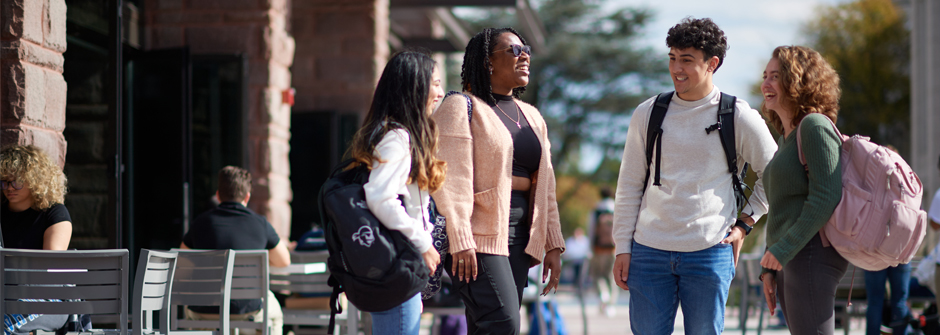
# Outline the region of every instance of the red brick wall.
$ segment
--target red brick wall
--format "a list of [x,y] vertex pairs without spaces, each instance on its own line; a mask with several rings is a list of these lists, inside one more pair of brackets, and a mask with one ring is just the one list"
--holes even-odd
[[154,49],[188,46],[193,53],[245,53],[249,59],[249,122],[249,156],[252,162],[248,168],[252,174],[254,187],[249,207],[268,218],[282,237],[287,237],[290,229],[291,209],[289,204],[291,200],[290,167],[288,159],[290,131],[290,106],[282,103],[281,91],[291,88],[291,74],[289,70],[294,58],[294,40],[288,33],[286,27],[289,10],[287,0],[153,0],[146,2],[145,17],[145,48]]
[[292,0],[292,32],[298,42],[292,70],[297,96],[295,111],[323,111],[356,112],[365,116],[376,84],[389,55],[389,0],[345,0],[341,2],[324,0]]
[[14,143],[38,145],[63,167],[65,162],[66,152],[66,141],[62,134],[65,127],[66,85],[62,75],[64,59],[62,54],[66,49],[66,5],[64,0],[3,0],[0,4],[0,97],[0,144],[5,145]]

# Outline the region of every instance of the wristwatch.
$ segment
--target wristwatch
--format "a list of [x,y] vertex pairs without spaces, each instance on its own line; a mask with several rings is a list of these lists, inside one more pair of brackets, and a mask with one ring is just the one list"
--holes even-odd
[[734,225],[735,226],[741,227],[744,231],[746,236],[750,233],[753,228],[753,227],[749,225],[742,220],[741,219],[737,219]]

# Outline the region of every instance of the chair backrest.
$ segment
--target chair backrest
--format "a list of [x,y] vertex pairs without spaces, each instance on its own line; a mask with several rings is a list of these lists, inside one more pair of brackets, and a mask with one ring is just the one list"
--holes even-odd
[[145,332],[150,333],[154,331],[154,311],[159,315],[157,319],[158,333],[169,334],[170,308],[170,299],[177,258],[177,252],[165,252],[142,249],[138,263],[133,298],[133,335],[141,335]]
[[270,287],[268,267],[268,250],[233,250],[235,254],[235,260],[232,277],[231,292],[231,299],[261,299],[263,319],[262,323],[247,321],[249,322],[239,322],[233,321],[233,327],[240,328],[254,328],[263,330],[263,335],[268,335],[268,294]]
[[128,313],[128,253],[127,249],[53,251],[47,250],[0,249],[0,268],[3,272],[0,276],[0,314],[109,314],[119,316],[120,335],[127,335]]
[[[332,293],[332,288],[328,284],[330,273],[326,266],[326,262],[329,256],[328,251],[322,251],[318,252],[291,252],[290,256],[292,264],[305,264],[305,266],[316,267],[314,271],[302,274],[271,274],[271,289],[278,291],[288,291],[298,293]],[[318,267],[322,264],[322,270]]]
[[[175,306],[183,305],[190,306],[219,306],[221,318],[218,322],[218,329],[221,335],[228,335],[230,326],[229,313],[232,276],[235,259],[235,253],[230,250],[174,250],[178,252],[176,268],[172,284],[171,303],[171,312],[175,312]],[[179,317],[173,315],[171,329],[185,327]]]

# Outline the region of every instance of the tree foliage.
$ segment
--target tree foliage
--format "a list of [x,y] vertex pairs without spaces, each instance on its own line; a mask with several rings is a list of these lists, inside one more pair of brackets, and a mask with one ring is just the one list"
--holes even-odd
[[893,4],[891,0],[858,0],[850,3],[820,8],[815,17],[802,28],[803,34],[808,37],[809,45],[823,55],[840,75],[843,93],[840,103],[839,128],[846,134],[860,134],[871,137],[874,142],[884,145],[891,144],[898,148],[900,153],[906,157],[909,150],[910,82],[910,34],[905,24],[904,12]]
[[[630,114],[639,103],[670,85],[665,55],[653,54],[649,48],[640,46],[639,40],[643,28],[654,15],[650,10],[638,8],[625,8],[610,10],[605,0],[546,0],[539,3],[538,14],[546,29],[546,44],[543,48],[534,50],[532,57],[530,81],[523,99],[539,108],[547,122],[552,143],[553,163],[558,173],[575,177],[567,191],[559,190],[559,204],[564,214],[564,205],[582,189],[580,185],[588,181],[609,184],[615,184]],[[472,28],[477,31],[485,27],[511,26],[515,23],[514,16],[509,11],[495,10],[486,13],[482,18],[470,19]],[[587,147],[602,153],[602,160],[593,171],[583,173],[577,168],[584,155],[582,149]]]

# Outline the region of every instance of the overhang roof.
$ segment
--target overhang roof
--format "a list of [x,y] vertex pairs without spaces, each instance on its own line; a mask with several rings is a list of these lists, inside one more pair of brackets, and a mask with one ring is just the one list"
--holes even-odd
[[[395,9],[434,9],[432,13],[439,18],[446,28],[446,39],[437,39],[418,37],[401,37],[401,42],[407,46],[418,46],[427,48],[433,51],[448,52],[463,50],[474,32],[470,32],[460,19],[453,15],[451,8],[459,6],[478,7],[514,7],[519,21],[521,33],[525,35],[530,45],[537,50],[542,48],[545,44],[545,29],[537,13],[528,0],[390,0],[390,8]],[[450,42],[451,47],[447,47],[444,42]]]

